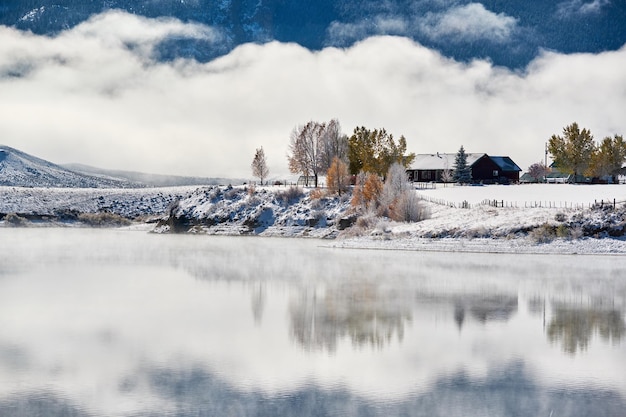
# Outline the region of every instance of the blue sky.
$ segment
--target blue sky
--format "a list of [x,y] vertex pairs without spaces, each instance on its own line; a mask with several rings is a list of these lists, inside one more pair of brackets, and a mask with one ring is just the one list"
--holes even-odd
[[213,1],[193,0],[110,1],[93,6],[90,1],[4,1],[0,8],[0,142],[58,163],[78,162],[109,168],[191,175],[249,177],[254,148],[264,146],[273,178],[288,177],[286,156],[289,134],[294,126],[313,120],[325,121],[337,117],[348,135],[354,127],[385,128],[396,136],[405,135],[410,150],[418,153],[455,152],[462,144],[468,152],[510,155],[522,168],[543,159],[543,146],[549,137],[574,121],[591,130],[596,139],[626,133],[626,47],[626,2],[613,0],[534,2],[489,1],[479,2],[433,0],[358,2]]

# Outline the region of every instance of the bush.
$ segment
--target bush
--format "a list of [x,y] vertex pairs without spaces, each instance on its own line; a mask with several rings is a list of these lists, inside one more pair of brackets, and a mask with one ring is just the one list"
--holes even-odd
[[313,200],[318,200],[323,198],[326,197],[326,193],[327,194],[323,189],[319,188],[314,188],[316,189],[311,190],[309,194],[310,199]]
[[405,190],[395,201],[391,207],[390,214],[391,219],[400,222],[419,222],[429,217],[429,213],[425,206],[422,203],[416,193],[411,190]]
[[544,224],[534,229],[529,232],[529,236],[532,241],[536,243],[548,243],[553,241],[556,237],[556,233],[554,228],[548,224]]
[[130,225],[132,222],[126,218],[117,214],[113,213],[105,212],[101,212],[97,213],[80,213],[78,216],[78,220],[83,223],[90,226],[95,227],[117,227]]
[[7,224],[14,227],[24,226],[26,224],[27,220],[26,218],[22,217],[15,213],[8,213],[5,217],[4,219]]
[[294,186],[292,186],[287,189],[283,191],[276,192],[276,197],[277,201],[283,204],[288,205],[296,202],[305,195],[302,189]]

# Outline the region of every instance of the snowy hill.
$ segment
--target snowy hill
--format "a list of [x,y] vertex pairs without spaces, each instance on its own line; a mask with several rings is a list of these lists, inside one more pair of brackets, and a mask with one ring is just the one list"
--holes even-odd
[[217,178],[195,177],[171,175],[151,174],[132,171],[116,170],[111,170],[94,167],[82,164],[64,164],[63,167],[79,173],[94,176],[102,176],[120,179],[143,184],[149,187],[176,187],[181,186],[204,185],[233,184],[242,184],[245,180],[239,179]]
[[12,148],[0,145],[0,186],[33,187],[83,188],[122,188],[141,187],[142,185],[131,181],[103,176],[96,176],[79,173]]

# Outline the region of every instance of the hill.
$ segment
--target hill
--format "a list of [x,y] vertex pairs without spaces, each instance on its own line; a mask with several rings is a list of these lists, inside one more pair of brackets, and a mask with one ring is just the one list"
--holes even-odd
[[101,176],[120,179],[142,184],[149,187],[171,187],[201,185],[238,184],[242,184],[245,180],[235,179],[219,178],[197,177],[170,175],[152,174],[132,171],[118,170],[109,170],[76,163],[64,164],[62,166],[73,171],[89,175],[103,177]]
[[102,176],[97,176],[80,173],[7,146],[0,145],[0,186],[33,187],[83,188],[131,188],[142,187],[143,185],[129,180]]

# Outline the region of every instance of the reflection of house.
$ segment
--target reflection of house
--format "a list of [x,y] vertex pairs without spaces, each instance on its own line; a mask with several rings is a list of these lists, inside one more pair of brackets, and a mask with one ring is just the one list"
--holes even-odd
[[[497,156],[493,157],[483,153],[467,153],[467,165],[471,168],[472,182],[477,183],[501,183],[518,182],[521,169],[513,161],[509,156]],[[445,173],[449,174],[448,182],[450,183],[455,161],[456,154],[420,154],[416,156],[411,166],[407,171],[410,179],[415,182],[443,182],[446,177]]]

